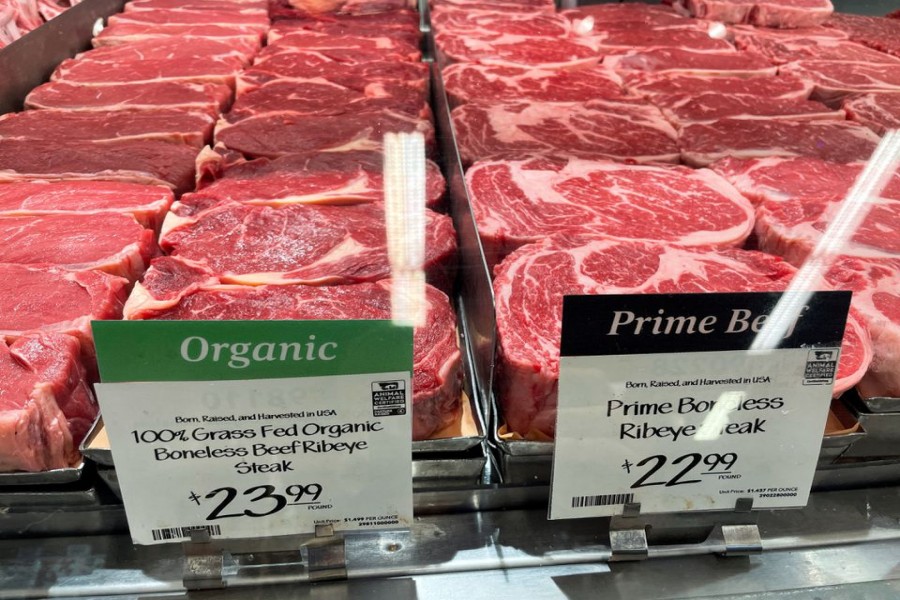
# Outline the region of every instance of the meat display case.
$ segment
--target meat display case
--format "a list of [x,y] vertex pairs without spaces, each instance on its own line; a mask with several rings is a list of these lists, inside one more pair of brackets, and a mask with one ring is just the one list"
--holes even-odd
[[[435,109],[463,260],[468,264],[459,299],[469,379],[479,433],[470,439],[442,445],[422,443],[415,490],[416,524],[407,532],[386,532],[347,536],[342,542],[344,563],[324,566],[343,568],[344,581],[328,581],[309,554],[307,537],[230,544],[219,568],[202,574],[231,589],[212,593],[220,597],[255,597],[263,593],[288,596],[446,597],[462,591],[473,597],[520,594],[529,597],[594,597],[601,589],[612,597],[651,597],[720,596],[770,597],[774,594],[838,597],[892,597],[900,593],[895,564],[900,541],[900,459],[880,458],[900,443],[894,399],[853,399],[848,405],[863,427],[845,438],[825,440],[810,506],[799,511],[764,511],[738,517],[735,523],[755,522],[762,534],[759,546],[738,547],[722,536],[721,526],[729,519],[720,515],[666,515],[649,521],[652,565],[616,563],[615,549],[607,543],[611,522],[605,518],[551,523],[545,516],[551,444],[540,442],[510,442],[499,436],[492,381],[495,340],[490,278],[468,203],[461,162],[451,132],[448,104],[438,66],[433,66]],[[107,450],[100,449],[76,474],[59,474],[37,487],[25,479],[0,489],[0,597],[179,597],[184,590],[209,585],[193,580],[186,567],[196,546],[135,547],[130,542]],[[86,0],[66,13],[70,25],[58,18],[0,54],[0,72],[13,74],[0,112],[18,109],[25,92],[48,75],[21,68],[43,55],[49,65],[83,47],[98,17],[120,9],[122,3]],[[883,13],[893,2],[868,2],[846,7],[853,12]],[[742,555],[728,560],[713,559],[707,554]],[[489,453],[481,452],[483,435],[489,436]]]

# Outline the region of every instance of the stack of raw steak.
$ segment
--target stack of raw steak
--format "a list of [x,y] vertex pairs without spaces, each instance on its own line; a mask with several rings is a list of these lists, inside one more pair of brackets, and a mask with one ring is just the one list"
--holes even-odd
[[380,151],[385,132],[422,132],[430,151],[434,149],[434,132],[427,95],[428,71],[417,45],[418,14],[407,9],[371,15],[335,17],[334,23],[346,22],[346,32],[321,31],[319,19],[282,20],[275,22],[268,34],[268,45],[239,79],[238,96],[232,109],[216,128],[215,139],[220,145],[249,159],[329,152]]
[[[44,109],[10,115],[3,120],[0,141],[0,181],[40,180],[84,180],[123,181],[167,186],[177,194],[194,189],[195,161],[200,146],[210,142],[218,113],[231,98],[236,76],[258,50],[269,21],[264,2],[257,0],[223,0],[217,7],[168,10],[168,0],[140,0],[141,10],[127,5],[126,13],[115,18],[129,22],[133,28],[154,33],[152,38],[122,36],[111,40],[95,37],[96,48],[61,63],[49,82],[34,89],[25,100],[26,107]],[[252,35],[236,38],[183,36],[180,28],[225,19],[234,11],[240,22],[222,26],[236,30],[253,29]]]
[[[680,246],[618,240],[611,237],[576,235],[556,235],[537,243],[524,246],[509,256],[495,271],[494,285],[498,327],[500,358],[497,385],[507,424],[511,431],[552,436],[555,428],[559,370],[559,347],[562,297],[569,294],[689,293],[735,291],[779,291],[785,289],[795,272],[794,268],[779,258],[759,252],[708,247],[691,248]],[[851,316],[845,333],[839,370],[834,392],[839,394],[860,380],[872,357],[867,333],[859,321]]]
[[[107,34],[94,41],[98,47],[61,63],[49,82],[32,91],[26,102],[27,111],[0,116],[0,332],[1,338],[0,418],[3,423],[0,469],[34,471],[67,467],[79,461],[77,448],[98,411],[89,387],[98,374],[90,325],[92,319],[120,319],[129,288],[142,275],[157,251],[157,232],[177,194],[194,189],[195,161],[201,147],[210,141],[220,108],[230,102],[235,76],[256,52],[269,23],[264,1],[222,0],[188,6],[172,11],[172,0],[137,0],[112,21],[127,24],[128,33]],[[182,35],[184,28],[214,21],[227,24],[230,14],[234,25],[221,25],[235,34],[226,36]]]
[[[830,29],[801,30],[811,41],[804,43],[793,29],[791,36],[745,27],[732,33],[737,45],[710,36],[708,22],[683,17],[666,7],[640,4],[608,4],[588,6],[556,14],[506,9],[489,13],[482,8],[471,8],[480,19],[464,19],[459,5],[435,5],[436,41],[448,48],[453,40],[477,40],[481,54],[463,55],[444,52],[444,59],[459,61],[446,68],[446,87],[454,105],[453,120],[462,159],[467,166],[478,160],[539,154],[554,156],[601,157],[632,162],[683,162],[692,166],[705,166],[724,156],[811,155],[846,163],[868,158],[878,140],[868,128],[845,120],[846,112],[833,103],[854,92],[884,91],[900,70],[887,68],[894,58],[841,39]],[[490,53],[502,27],[516,31],[522,30],[559,45],[573,37],[596,48],[593,63],[546,64],[530,51],[535,42],[512,47],[501,60]],[[829,76],[858,67],[887,71],[885,85],[867,80],[867,85],[842,82],[839,93],[820,81],[806,82],[804,75],[815,68]],[[823,40],[830,42],[831,61],[784,60],[792,52],[805,52]],[[799,84],[787,93],[779,71],[798,73],[786,80]],[[570,28],[550,26],[558,20],[568,21]],[[877,65],[867,53],[877,54]]]
[[835,14],[824,23],[825,26],[844,32],[853,41],[874,49],[896,56],[900,56],[900,18],[898,18],[898,10],[891,14],[894,19],[845,14]]
[[[819,241],[862,168],[862,164],[839,165],[812,158],[768,158],[753,160],[725,160],[713,166],[756,203],[756,231],[761,250],[782,256],[795,265],[800,266]],[[900,337],[900,320],[894,308],[900,300],[900,291],[895,280],[900,253],[896,232],[900,231],[900,174],[896,174],[880,197],[871,201],[868,214],[851,239],[840,251],[841,255],[825,278],[835,287],[853,290],[853,306],[868,324],[874,347],[874,358],[870,369],[860,384],[861,391],[870,396],[900,396],[900,358],[897,342]]]
[[[797,265],[808,254],[882,133],[898,121],[894,95],[900,91],[900,64],[890,52],[893,37],[875,34],[896,27],[886,19],[828,19],[832,9],[828,0],[741,1],[689,0],[686,8],[717,21],[688,18],[668,7],[642,4],[601,4],[553,14],[547,7],[508,2],[492,11],[477,2],[435,0],[433,26],[445,66],[443,71],[471,201],[488,261],[494,268],[499,342],[498,393],[508,428],[521,435],[553,435],[561,302],[563,294],[771,290],[784,289],[795,269],[776,254]],[[872,363],[862,389],[900,396],[899,318],[888,308],[900,299],[889,269],[899,250],[892,240],[900,230],[896,200],[879,201],[847,252],[850,257],[822,285],[856,290],[835,395],[858,383]],[[568,49],[572,44],[596,47],[595,62],[573,52],[569,61],[543,61],[535,49],[554,45]],[[521,45],[510,44],[520,35],[531,37]],[[559,18],[568,19],[570,26],[555,26]],[[465,7],[478,18],[464,19]],[[724,28],[721,22],[745,24]]]
[[[134,319],[390,319],[390,271],[385,223],[382,142],[385,132],[423,132],[430,152],[434,147],[432,115],[428,100],[428,67],[420,61],[418,13],[404,9],[370,12],[375,5],[349,2],[329,14],[312,16],[299,8],[277,7],[278,19],[267,33],[267,44],[247,69],[235,74],[237,93],[232,107],[215,125],[215,145],[198,158],[200,189],[179,198],[162,225],[159,244],[166,255],[155,260],[126,303],[125,317]],[[450,217],[435,210],[442,208],[445,184],[437,164],[429,160],[426,165],[425,230],[428,321],[414,334],[413,439],[425,439],[458,419],[461,393],[461,362],[454,312],[449,299],[456,271],[456,236]]]
[[657,241],[687,246],[732,247],[742,244],[752,230],[753,206],[727,182],[710,170],[671,166],[639,166],[600,160],[534,158],[529,160],[480,161],[467,171],[466,178],[473,210],[488,263],[493,265],[517,248],[561,232],[573,234]]

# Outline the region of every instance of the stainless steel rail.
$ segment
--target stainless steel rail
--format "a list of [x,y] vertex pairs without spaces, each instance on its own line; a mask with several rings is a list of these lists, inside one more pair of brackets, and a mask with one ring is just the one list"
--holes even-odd
[[[365,589],[366,598],[380,589],[397,597],[449,597],[453,591],[471,598],[482,597],[477,586],[500,586],[503,597],[541,597],[537,590],[556,593],[555,597],[672,598],[747,593],[761,594],[800,588],[839,586],[841,593],[825,597],[847,597],[842,586],[890,582],[900,578],[900,487],[815,493],[808,507],[801,510],[763,511],[757,514],[764,552],[758,556],[723,559],[707,556],[724,551],[713,538],[698,541],[651,543],[649,560],[641,564],[607,563],[611,554],[607,539],[607,518],[549,522],[543,509],[478,512],[421,516],[410,531],[369,533],[345,537],[347,581],[293,586],[294,597],[316,595],[330,588],[338,599]],[[0,540],[0,598],[129,595],[182,593],[183,546],[134,547],[126,535]],[[230,544],[221,575],[229,588],[250,588],[262,585],[309,582],[309,576],[300,560],[266,564],[258,553],[278,551],[282,557],[297,554],[303,540],[283,538]],[[650,531],[667,529],[685,540],[703,531],[709,520],[709,514],[660,516]],[[398,580],[355,582],[373,577],[414,578],[413,594],[396,587]],[[885,585],[865,590],[897,591]],[[266,588],[267,597],[279,592]]]

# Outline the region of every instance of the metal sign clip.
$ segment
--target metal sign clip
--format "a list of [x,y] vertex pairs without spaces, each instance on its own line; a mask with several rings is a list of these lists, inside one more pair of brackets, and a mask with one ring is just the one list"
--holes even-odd
[[304,544],[302,549],[305,556],[310,581],[338,580],[347,578],[346,551],[345,538],[341,535],[336,535],[333,526],[329,524],[316,525],[315,537]]
[[649,547],[647,537],[646,525],[638,519],[641,508],[640,503],[628,503],[624,505],[622,516],[611,517],[609,534],[611,551],[610,561],[637,561],[646,559],[649,555]]
[[220,589],[226,586],[223,570],[224,564],[224,557],[222,548],[217,544],[212,543],[208,530],[204,528],[191,529],[191,540],[183,544],[185,558],[183,574],[183,586],[188,590]]

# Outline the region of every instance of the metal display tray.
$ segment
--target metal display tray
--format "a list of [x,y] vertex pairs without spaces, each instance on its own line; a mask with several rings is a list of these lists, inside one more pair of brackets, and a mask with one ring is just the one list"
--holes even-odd
[[[841,457],[846,458],[896,457],[900,456],[900,406],[896,412],[874,411],[872,407],[884,408],[890,405],[896,406],[897,399],[873,398],[865,399],[855,396],[849,399],[847,403],[849,409],[856,417],[865,433],[864,437],[852,445]],[[890,401],[885,404],[884,400]]]
[[[449,102],[444,86],[441,72],[436,63],[431,64],[431,87],[436,133],[440,146],[443,171],[447,180],[450,203],[450,213],[459,238],[460,274],[458,278],[460,314],[469,348],[474,389],[486,414],[491,409],[488,401],[492,383],[496,337],[493,290],[481,242],[479,238],[466,187],[463,169],[452,125]],[[430,31],[425,33],[426,55],[434,57],[434,41]]]
[[868,412],[875,413],[900,413],[900,398],[880,396],[874,396],[868,397],[861,394],[857,395],[858,402],[864,406]]
[[79,481],[82,477],[84,469],[84,463],[83,461],[77,465],[69,468],[64,468],[47,471],[30,473],[24,472],[0,473],[0,490],[9,487],[36,486],[49,486],[73,483]]
[[30,509],[41,506],[50,506],[60,510],[75,506],[83,507],[99,505],[100,498],[97,489],[92,486],[83,486],[85,487],[71,488],[66,487],[60,488],[38,489],[30,488],[20,491],[0,490],[0,505],[7,509],[14,507],[25,507]]
[[[472,333],[470,337],[475,367],[476,383],[486,404],[487,424],[495,461],[505,483],[522,484],[541,484],[549,481],[552,442],[507,440],[499,437],[500,411],[493,394],[493,370],[495,366],[496,330],[493,295],[490,276],[470,205],[457,144],[453,132],[449,101],[442,81],[441,70],[449,61],[435,48],[433,34],[427,29],[425,38],[426,54],[433,58],[432,75],[436,125],[449,184],[453,216],[460,237],[461,253],[469,268],[464,272],[462,297],[471,309],[466,318]],[[820,466],[830,465],[844,456],[873,456],[873,452],[888,452],[883,446],[871,447],[873,440],[884,439],[895,446],[891,454],[900,455],[900,398],[870,398],[863,401],[871,413],[860,418],[860,430],[824,437],[818,462]],[[846,12],[882,14],[886,11],[884,0],[867,0],[859,6],[850,6],[848,1],[842,6]],[[860,466],[842,465],[840,469],[864,469]],[[596,4],[605,2],[577,2],[577,4]],[[896,418],[884,413],[896,413]],[[889,429],[897,434],[889,436]],[[874,427],[876,436],[869,430]],[[872,483],[881,480],[877,476]]]

